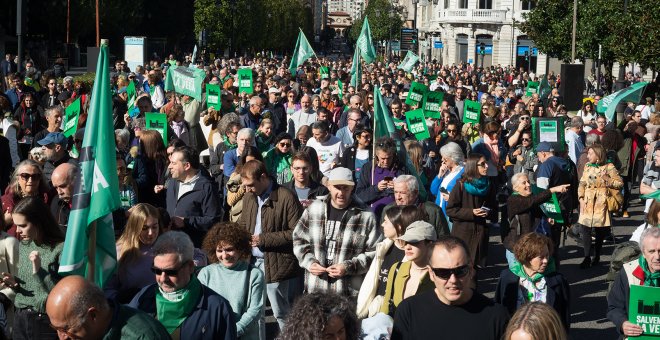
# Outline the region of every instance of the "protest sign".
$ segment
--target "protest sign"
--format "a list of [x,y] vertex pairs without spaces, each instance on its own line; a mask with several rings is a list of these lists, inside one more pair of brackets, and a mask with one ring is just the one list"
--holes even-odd
[[430,118],[434,118],[438,119],[441,117],[440,112],[441,105],[444,98],[444,93],[442,92],[431,91],[427,91],[424,96],[423,101],[423,105],[424,113],[425,117]]
[[[137,91],[136,92],[135,82],[131,80],[129,84],[126,88],[127,100],[127,105],[129,114],[130,114],[135,111],[136,107]],[[132,118],[135,115],[131,115]],[[137,110],[138,112],[139,114],[139,110]]]
[[414,134],[417,140],[423,140],[430,137],[430,134],[427,127],[423,109],[417,109],[410,111],[406,112],[406,119],[408,127],[408,131],[413,134]]
[[81,109],[81,102],[79,97],[67,107],[66,106],[65,113],[65,118],[64,116],[65,122],[64,129],[63,133],[65,137],[69,137],[75,134],[78,125],[78,121]]
[[172,66],[168,68],[166,81],[165,82],[165,91],[174,91],[180,94],[189,96],[199,101],[202,101],[202,84],[206,76],[204,70]]
[[244,92],[248,94],[252,94],[253,92],[253,86],[252,69],[248,68],[243,68],[238,70],[239,92],[239,93],[243,93]]
[[[561,210],[558,199],[555,193],[552,193],[551,198],[547,201],[539,205],[540,208],[545,215],[549,218],[553,219],[557,223],[564,223]],[[533,185],[532,190],[535,195],[545,190]]]
[[206,95],[207,107],[213,107],[216,111],[220,111],[221,107],[221,94],[220,85],[208,84],[206,86]]
[[427,90],[427,86],[421,83],[413,82],[410,87],[405,103],[411,106],[417,106],[423,99],[424,95]]
[[464,105],[463,118],[463,122],[466,123],[478,124],[480,121],[481,107],[481,103],[477,101],[465,100]]
[[550,118],[538,117],[532,117],[532,136],[534,148],[541,142],[544,141],[549,142],[554,144],[555,151],[564,151],[565,147],[564,131],[564,119],[557,117]]
[[322,66],[319,68],[320,78],[321,79],[326,79],[330,78],[329,69],[328,67]]
[[539,84],[539,82],[534,82],[530,81],[527,85],[526,96],[529,97],[538,92]]
[[407,72],[411,72],[415,64],[419,61],[419,57],[414,53],[412,51],[408,51],[404,59],[400,65],[397,67]]
[[154,112],[150,112],[145,114],[146,125],[145,128],[147,130],[154,130],[159,132],[163,138],[164,144],[167,145],[167,119],[166,114],[162,113]]
[[634,285],[630,285],[629,312],[629,321],[642,327],[643,333],[640,337],[634,337],[634,339],[655,340],[660,339],[660,287],[654,287]]

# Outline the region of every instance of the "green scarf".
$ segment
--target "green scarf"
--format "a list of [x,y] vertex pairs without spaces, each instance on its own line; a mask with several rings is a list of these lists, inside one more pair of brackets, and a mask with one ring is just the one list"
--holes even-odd
[[471,181],[465,181],[464,186],[466,190],[470,195],[482,197],[486,195],[488,191],[490,182],[488,176],[482,176],[482,177],[475,179]]
[[638,262],[644,273],[644,286],[656,287],[660,287],[660,272],[651,273],[649,269],[649,265],[643,255],[639,257]]
[[233,143],[233,145],[229,140],[229,139],[226,135],[221,138],[223,138],[223,142],[228,152],[228,150],[231,150],[237,148],[237,143]]
[[595,163],[587,163],[586,166],[591,167],[599,168],[597,167],[601,166]]
[[167,300],[158,289],[156,295],[156,300],[157,318],[167,330],[170,335],[180,326],[193,310],[199,301],[199,299],[202,294],[202,287],[196,276],[193,275],[190,282],[186,288],[181,289],[178,293],[182,294],[182,299],[176,302]]
[[550,274],[555,272],[555,265],[554,260],[550,258],[545,273],[536,273],[533,277],[529,277],[524,270],[523,266],[520,262],[516,261],[514,263],[509,269],[517,276],[521,278],[526,279],[530,281],[535,284],[545,276],[545,274]]

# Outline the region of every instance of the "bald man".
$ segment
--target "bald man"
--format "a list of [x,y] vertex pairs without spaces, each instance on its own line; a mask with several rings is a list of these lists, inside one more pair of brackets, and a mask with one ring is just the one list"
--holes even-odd
[[101,289],[79,276],[65,276],[51,291],[46,302],[46,310],[52,326],[57,332],[59,339],[161,339],[170,339],[169,335],[163,326],[153,318],[143,312],[127,306],[116,304],[106,299]]
[[68,223],[68,219],[71,208],[71,202],[73,193],[73,189],[78,170],[76,166],[69,163],[63,163],[55,168],[52,174],[51,179],[52,185],[58,194],[51,199],[50,206],[51,212],[56,219],[61,230],[66,234],[66,228]]

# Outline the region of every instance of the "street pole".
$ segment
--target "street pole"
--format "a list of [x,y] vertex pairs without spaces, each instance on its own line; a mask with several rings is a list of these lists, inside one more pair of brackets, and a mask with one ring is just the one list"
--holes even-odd
[[66,43],[69,44],[70,40],[70,0],[67,0],[67,22],[66,39]]
[[576,50],[575,52],[576,46],[576,31],[577,11],[577,0],[574,0],[574,6],[572,28],[572,39],[571,60],[571,64],[575,62],[575,56]]
[[596,66],[597,64],[596,81],[596,95],[598,95],[598,92],[600,88],[600,64],[602,56],[602,46],[603,45],[599,44],[598,56]]
[[23,4],[22,0],[17,0],[17,25],[16,29],[18,49],[18,60],[17,69],[19,72],[22,70],[21,67],[23,60],[24,49],[23,44],[23,36],[22,32],[23,28],[22,21],[22,16]]
[[512,5],[512,35],[511,40],[512,38],[511,47],[512,45],[511,50],[512,62],[511,66],[515,69],[516,65],[516,53],[515,44],[516,40],[515,31],[515,0]]
[[100,1],[96,0],[96,47],[100,47],[100,27],[99,20],[100,22],[99,15],[99,2]]

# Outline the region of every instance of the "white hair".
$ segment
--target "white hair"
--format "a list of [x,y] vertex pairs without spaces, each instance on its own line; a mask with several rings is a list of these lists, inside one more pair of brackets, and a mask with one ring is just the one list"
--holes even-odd
[[521,172],[513,175],[511,179],[512,189],[513,187],[515,191],[516,186],[524,179],[528,179],[528,175],[525,173]]
[[394,179],[394,183],[405,183],[407,186],[410,192],[417,192],[419,191],[417,179],[414,176],[410,175],[400,175]]
[[647,238],[660,238],[660,228],[653,226],[655,227],[650,227],[645,229],[642,233],[640,237],[639,246],[640,244],[640,249],[643,254],[644,250],[644,240]]
[[241,136],[248,136],[251,142],[250,144],[254,142],[255,138],[255,133],[253,129],[249,128],[242,128],[244,129],[240,129],[237,134],[237,138]]
[[458,144],[454,142],[449,142],[440,149],[440,153],[442,157],[446,157],[450,159],[459,165],[463,163],[465,158],[462,150]]

